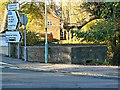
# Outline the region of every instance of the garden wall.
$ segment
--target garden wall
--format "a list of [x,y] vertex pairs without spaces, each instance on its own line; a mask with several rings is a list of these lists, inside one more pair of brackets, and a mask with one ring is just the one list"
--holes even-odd
[[[72,64],[70,63],[75,64],[82,64],[93,63],[95,61],[101,60],[105,60],[107,56],[107,46],[105,45],[66,45],[64,46],[49,46],[48,53],[48,58],[49,58],[48,62],[51,63],[63,63]],[[29,61],[33,61],[31,62],[35,61],[43,63],[45,59],[44,54],[45,49],[44,48],[46,47],[42,46],[27,46],[27,60]],[[21,53],[20,58],[24,59],[23,47],[21,47]],[[11,56],[15,56],[15,57],[18,55],[15,55],[17,53],[13,53],[15,54]],[[14,50],[14,52],[18,51],[16,50]]]

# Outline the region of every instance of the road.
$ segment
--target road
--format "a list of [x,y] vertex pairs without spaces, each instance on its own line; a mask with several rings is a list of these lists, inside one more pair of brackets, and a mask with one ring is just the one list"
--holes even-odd
[[83,76],[75,76],[67,74],[59,73],[43,72],[32,71],[28,70],[24,70],[11,66],[4,64],[0,66],[1,69],[2,67],[2,73],[1,71],[0,75],[2,75],[2,88],[118,88],[118,80],[114,78],[103,78]]

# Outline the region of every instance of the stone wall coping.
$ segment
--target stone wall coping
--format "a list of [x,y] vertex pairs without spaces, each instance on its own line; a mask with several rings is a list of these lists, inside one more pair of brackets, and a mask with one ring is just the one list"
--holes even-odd
[[[80,47],[107,47],[107,45],[51,45],[47,47],[52,47],[56,48],[61,47],[70,47],[68,48],[72,47],[70,48],[75,47],[77,47],[75,48]],[[27,48],[33,48],[31,47],[38,48],[45,48],[45,46],[27,46]],[[20,46],[23,47],[25,46]]]

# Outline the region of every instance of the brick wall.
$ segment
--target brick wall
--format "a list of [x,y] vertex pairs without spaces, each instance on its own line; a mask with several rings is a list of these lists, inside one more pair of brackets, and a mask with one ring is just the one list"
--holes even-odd
[[52,25],[48,25],[48,32],[52,31],[53,37],[53,39],[57,39],[60,40],[60,19],[56,17],[52,14],[48,14],[48,20],[51,21],[52,21]]

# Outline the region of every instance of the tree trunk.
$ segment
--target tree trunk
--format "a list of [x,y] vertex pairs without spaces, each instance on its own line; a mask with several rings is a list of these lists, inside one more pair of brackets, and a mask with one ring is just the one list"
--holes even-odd
[[120,33],[118,36],[118,43],[120,43]]
[[113,44],[116,48],[116,35],[113,39]]

